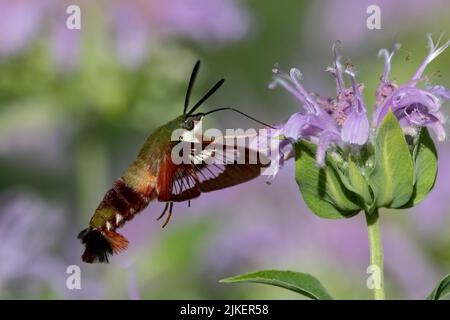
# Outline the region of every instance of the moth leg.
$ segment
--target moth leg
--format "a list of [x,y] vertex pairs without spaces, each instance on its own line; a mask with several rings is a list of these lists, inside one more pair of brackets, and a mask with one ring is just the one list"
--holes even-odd
[[166,202],[165,207],[162,213],[156,220],[158,221],[163,218],[166,213],[169,207],[169,203],[167,203]]
[[169,212],[167,217],[163,225],[162,224],[162,228],[163,228],[168,224],[170,220],[172,215],[173,203],[174,202],[170,202],[169,208]]

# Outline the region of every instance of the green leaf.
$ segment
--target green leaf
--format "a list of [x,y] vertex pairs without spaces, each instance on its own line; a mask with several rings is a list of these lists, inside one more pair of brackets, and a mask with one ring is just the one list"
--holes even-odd
[[333,300],[331,296],[323,286],[316,278],[309,274],[290,271],[268,270],[264,270],[219,280],[223,283],[238,283],[242,282],[247,283],[256,283],[267,284],[284,288],[301,294],[309,298],[317,300]]
[[325,168],[318,168],[315,161],[316,146],[309,142],[303,140],[295,144],[296,154],[296,180],[304,200],[311,211],[317,215],[324,218],[334,219],[350,217],[358,213],[361,209],[358,203],[358,196],[345,188],[336,169],[332,164],[328,154],[327,156]]
[[414,182],[415,176],[412,158],[402,130],[397,120],[390,110],[378,129],[377,135],[375,141],[375,167],[370,177],[370,184],[375,195],[376,201],[376,207],[399,208],[409,201],[413,192]]
[[430,136],[428,131],[426,128],[422,128],[419,140],[413,154],[416,180],[411,198],[407,204],[401,208],[409,208],[414,206],[421,202],[428,194],[434,186],[436,179],[438,167],[437,166],[437,151],[433,141]]
[[439,282],[439,283],[427,298],[429,300],[439,300],[439,299],[444,297],[449,294],[450,294],[450,274],[446,276]]
[[353,189],[353,191],[360,195],[365,204],[368,205],[372,204],[373,200],[368,183],[355,163],[349,158],[348,165],[348,171],[349,179]]

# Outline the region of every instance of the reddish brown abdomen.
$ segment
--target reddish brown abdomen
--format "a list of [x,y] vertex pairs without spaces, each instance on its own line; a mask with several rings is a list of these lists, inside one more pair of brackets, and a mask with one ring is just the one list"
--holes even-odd
[[135,190],[126,184],[122,178],[116,181],[111,189],[107,191],[103,199],[96,210],[95,213],[90,222],[91,228],[102,229],[108,231],[112,231],[121,226],[127,221],[131,220],[134,216],[148,206],[149,202],[155,198],[156,194],[153,188],[149,188],[144,192]]

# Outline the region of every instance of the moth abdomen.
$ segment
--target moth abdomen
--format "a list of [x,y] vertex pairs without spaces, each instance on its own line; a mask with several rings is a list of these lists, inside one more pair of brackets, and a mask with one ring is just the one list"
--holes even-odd
[[142,211],[155,196],[152,190],[147,193],[143,193],[136,191],[131,187],[127,185],[123,179],[118,179],[114,184],[112,188],[108,190],[96,210],[91,220],[88,228],[80,232],[78,237],[85,246],[85,250],[82,256],[82,260],[89,263],[98,262],[108,262],[108,257],[113,254],[117,253],[126,249],[128,244],[128,240],[120,234],[114,231],[135,216],[134,215]]
[[96,229],[91,228],[87,228],[80,232],[78,237],[85,246],[85,250],[82,256],[82,261],[89,263],[97,262],[104,263],[108,263],[108,257],[113,254],[122,251],[126,249],[128,245],[128,240],[120,234],[113,231],[107,231]]
[[127,221],[131,220],[134,216],[145,208],[153,197],[151,192],[146,194],[136,191],[125,183],[122,179],[118,179],[113,186],[105,195],[91,220],[90,225],[97,228],[103,228],[109,231],[114,230],[122,225]]

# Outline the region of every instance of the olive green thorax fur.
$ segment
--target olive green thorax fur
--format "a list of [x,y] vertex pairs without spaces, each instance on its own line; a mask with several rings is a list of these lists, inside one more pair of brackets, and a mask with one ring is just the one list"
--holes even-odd
[[146,140],[139,153],[138,158],[145,162],[150,163],[154,162],[156,160],[161,158],[169,149],[173,142],[171,140],[173,132],[178,129],[182,128],[185,119],[184,115],[182,115],[169,122],[155,130]]
[[123,177],[129,176],[129,174],[136,176],[145,176],[145,174],[141,175],[142,171],[147,171],[146,172],[156,176],[158,174],[161,162],[170,150],[173,142],[171,140],[173,131],[182,128],[185,119],[185,115],[182,115],[156,129],[146,140],[141,148],[135,161],[129,167]]

